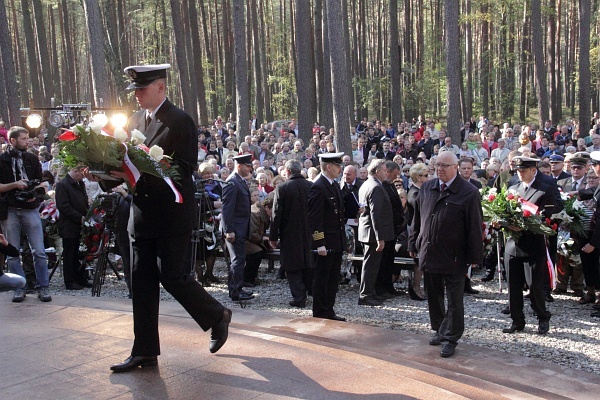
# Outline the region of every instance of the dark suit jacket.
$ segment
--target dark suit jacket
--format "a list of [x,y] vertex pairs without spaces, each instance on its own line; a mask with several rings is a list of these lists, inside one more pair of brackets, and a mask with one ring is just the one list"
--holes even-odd
[[175,106],[167,99],[156,113],[150,125],[145,130],[145,110],[138,111],[129,119],[128,130],[137,129],[144,133],[146,137],[144,144],[150,148],[154,145],[158,145],[164,150],[164,154],[172,157],[172,165],[178,167],[180,178],[174,183],[183,198],[183,204],[176,203],[174,193],[164,180],[148,174],[143,174],[137,184],[132,206],[133,210],[133,217],[130,221],[130,232],[132,228],[137,238],[154,238],[179,236],[191,233],[194,224],[195,202],[194,195],[195,191],[192,176],[197,164],[197,137],[195,123],[189,115]]
[[382,185],[374,177],[370,176],[361,187],[359,191],[359,201],[365,204],[365,208],[359,219],[358,240],[364,243],[374,243],[381,240],[386,241],[390,241],[394,239],[394,235],[393,216],[391,200]]
[[61,238],[79,238],[81,234],[82,219],[86,214],[88,210],[88,199],[84,182],[76,182],[68,173],[65,178],[58,182],[56,185],[55,193],[56,205],[59,212],[58,227],[59,234]]
[[469,181],[472,185],[479,189],[483,188],[482,187],[482,185],[480,181],[470,178]]
[[418,193],[414,208],[413,229],[409,239],[409,251],[418,253],[419,267],[423,271],[431,273],[454,274],[466,274],[469,264],[480,264],[483,257],[482,234],[482,215],[479,191],[467,181],[457,176],[449,187],[441,194],[438,179],[430,180],[424,183]]
[[274,197],[272,219],[268,238],[273,241],[280,239],[281,259],[281,264],[284,270],[294,271],[311,267],[312,259],[311,250],[311,233],[308,220],[308,194],[312,185],[310,181],[306,180],[301,174],[292,176],[286,181],[276,187]]
[[323,246],[336,252],[342,252],[345,248],[345,231],[344,204],[341,192],[337,183],[330,184],[325,176],[321,175],[312,185],[309,191],[308,198],[308,218],[313,241],[312,248],[316,249],[321,246]]
[[384,159],[392,161],[396,154],[394,152],[390,151],[389,151],[385,154],[384,155],[383,151],[378,151],[376,154],[376,158],[380,159]]
[[229,175],[226,182],[230,183],[223,188],[223,199],[221,228],[224,233],[235,233],[236,238],[249,238],[249,224],[251,212],[251,208],[250,193],[248,185],[242,177],[236,172]]
[[359,189],[364,181],[356,177],[356,179],[351,192],[347,187],[346,184],[343,180],[340,183],[340,187],[344,203],[344,217],[347,219],[357,219],[358,217],[359,206],[358,202],[359,194]]
[[396,189],[394,184],[386,181],[382,183],[382,185],[389,197],[392,206],[394,237],[395,238],[401,233],[404,225],[405,220],[404,215],[405,214],[401,199]]

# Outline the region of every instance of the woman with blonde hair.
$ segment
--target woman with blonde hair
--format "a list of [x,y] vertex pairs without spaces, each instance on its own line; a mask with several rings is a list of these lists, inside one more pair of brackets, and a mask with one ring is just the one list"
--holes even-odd
[[[407,220],[409,224],[409,234],[412,228],[412,221],[417,197],[422,184],[426,182],[429,178],[429,169],[427,165],[421,163],[417,163],[411,167],[409,172],[413,185],[409,188],[407,196]],[[418,263],[418,259],[414,258],[415,266],[413,270],[413,278],[411,283],[408,287],[409,295],[410,299],[420,301],[426,300],[420,289],[423,273],[419,270]]]

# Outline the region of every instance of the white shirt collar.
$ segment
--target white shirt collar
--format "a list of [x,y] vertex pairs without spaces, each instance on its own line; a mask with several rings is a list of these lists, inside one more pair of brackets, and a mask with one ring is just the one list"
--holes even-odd
[[156,113],[164,103],[166,100],[166,96],[161,103],[151,112],[147,110],[146,111],[146,117],[148,117],[148,116],[153,120]]

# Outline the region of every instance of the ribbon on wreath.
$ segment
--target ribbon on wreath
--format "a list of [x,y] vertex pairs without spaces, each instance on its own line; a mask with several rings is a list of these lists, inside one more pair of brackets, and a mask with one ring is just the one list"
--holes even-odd
[[549,253],[547,240],[546,242],[545,240],[546,261],[549,274],[550,284],[550,288],[555,290],[556,286],[556,267],[552,261],[552,260]]

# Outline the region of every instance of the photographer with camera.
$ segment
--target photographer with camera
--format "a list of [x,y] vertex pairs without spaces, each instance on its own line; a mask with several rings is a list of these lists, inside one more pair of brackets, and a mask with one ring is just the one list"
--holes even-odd
[[[42,179],[42,170],[38,159],[34,154],[26,152],[29,134],[26,128],[14,126],[8,130],[9,146],[6,151],[0,154],[0,188],[7,210],[5,215],[1,215],[2,223],[2,230],[10,244],[18,248],[22,230],[26,235],[32,251],[37,282],[38,298],[43,302],[48,302],[52,300],[48,286],[48,273],[47,258],[44,247],[42,223],[38,211],[41,200],[44,196],[45,190],[37,186]],[[24,272],[19,257],[9,256],[7,262],[10,271],[24,277]],[[13,297],[12,302],[22,302],[25,298],[25,289],[16,289]]]
[[88,210],[88,198],[85,185],[83,181],[84,175],[84,166],[72,168],[67,174],[66,177],[56,184],[55,194],[56,202],[56,206],[59,212],[58,225],[59,234],[63,241],[63,273],[65,285],[68,290],[80,290],[86,287],[91,287],[85,276],[85,271],[82,267],[79,257],[79,251],[82,225]]

